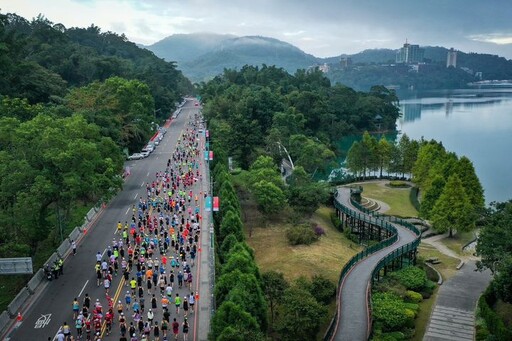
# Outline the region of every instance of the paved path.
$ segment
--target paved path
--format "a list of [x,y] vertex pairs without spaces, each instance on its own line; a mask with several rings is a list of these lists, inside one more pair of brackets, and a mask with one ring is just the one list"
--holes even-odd
[[[338,318],[336,329],[333,340],[345,341],[349,340],[354,341],[368,340],[368,313],[367,290],[371,280],[371,273],[379,261],[381,259],[396,249],[413,241],[416,237],[411,231],[396,224],[393,224],[397,229],[399,237],[397,242],[386,248],[362,260],[352,268],[346,276],[341,288],[339,299]],[[336,199],[342,204],[358,212],[358,210],[350,204],[350,189],[346,187],[339,187]]]
[[464,260],[465,264],[453,277],[444,282],[439,290],[436,303],[432,313],[428,328],[424,336],[424,341],[441,341],[445,340],[466,341],[474,340],[475,312],[477,302],[481,294],[489,284],[491,280],[491,274],[489,270],[483,272],[475,271],[476,267],[475,263],[479,258],[472,255],[459,255],[444,245],[441,240],[447,237],[447,234],[443,234],[424,239],[423,242],[432,245],[442,253],[448,256]]
[[476,268],[475,261],[470,260],[456,274],[442,285],[439,290],[437,300],[423,341],[443,341],[447,340],[458,341],[473,341],[475,336],[474,333],[475,311],[477,302],[480,296],[489,284],[491,277],[489,269],[483,272],[474,271]]
[[[98,251],[105,252],[107,246],[111,245],[113,237],[119,238],[115,230],[118,221],[129,221],[132,214],[131,206],[136,203],[139,197],[145,195],[145,184],[154,180],[156,171],[163,171],[188,120],[198,113],[199,108],[190,101],[183,108],[181,115],[173,121],[164,138],[154,152],[146,159],[127,162],[131,169],[131,174],[126,180],[122,190],[110,203],[89,229],[86,236],[79,245],[77,254],[66,259],[64,266],[64,275],[55,280],[46,283],[31,300],[29,306],[23,308],[24,320],[19,327],[14,330],[0,331],[1,340],[42,340],[53,339],[65,320],[72,328],[72,333],[76,336],[72,315],[71,305],[74,297],[78,298],[81,303],[86,292],[94,301],[97,297],[101,300],[103,307],[108,307],[103,287],[97,287],[94,271],[95,255]],[[200,203],[201,213],[204,218],[201,228],[200,242],[202,251],[197,253],[196,266],[192,268],[194,282],[192,288],[199,291],[200,297],[195,314],[189,314],[190,331],[188,340],[207,340],[210,320],[211,279],[209,227],[212,218],[203,212],[204,205],[201,197]],[[117,299],[123,300],[127,289],[120,275],[114,277],[111,289],[112,296],[116,293]],[[205,191],[208,187],[208,179],[205,175],[206,165],[200,152],[199,158],[202,164],[200,169],[203,173],[203,183],[195,185],[194,192]],[[116,321],[113,326],[114,333],[110,336],[102,338],[102,340],[119,340],[119,328]],[[171,309],[171,321],[176,316],[181,324],[183,320],[183,312],[177,314]],[[162,321],[161,309],[155,312],[155,321]],[[187,288],[176,289],[180,296],[190,292]],[[146,311],[151,304],[146,292]],[[38,323],[42,317],[47,317],[44,324]],[[201,145],[204,144],[204,139],[200,133]],[[158,306],[160,307],[160,296],[158,292]],[[132,321],[127,310],[128,322]],[[119,316],[116,311],[115,320]],[[130,277],[134,275],[133,269]]]

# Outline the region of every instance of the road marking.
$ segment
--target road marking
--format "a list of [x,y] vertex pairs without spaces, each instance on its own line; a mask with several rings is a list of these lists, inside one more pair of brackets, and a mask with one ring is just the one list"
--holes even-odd
[[[129,209],[131,208],[128,207],[125,213],[126,216],[129,212]],[[115,233],[115,232],[114,231],[114,233]]]
[[82,289],[78,295],[77,297],[80,297],[89,281],[90,280],[87,280],[84,285]]
[[34,329],[39,329],[43,328],[47,326],[51,320],[51,315],[53,314],[49,313],[51,314],[41,314],[41,317],[38,318],[35,323]]
[[138,195],[138,193],[136,193],[134,197],[134,200],[137,199]]
[[107,249],[106,247],[102,254],[102,258],[103,257],[105,253],[107,250]]
[[149,177],[149,170],[147,173],[147,177]]
[[142,187],[144,184],[144,182],[142,182],[140,187]]

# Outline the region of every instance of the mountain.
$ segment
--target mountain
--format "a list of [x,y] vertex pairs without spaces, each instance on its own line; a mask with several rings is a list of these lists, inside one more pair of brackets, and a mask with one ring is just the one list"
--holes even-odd
[[179,69],[190,79],[195,82],[209,79],[223,72],[224,68],[240,68],[246,64],[255,65],[275,65],[293,73],[300,68],[305,68],[322,62],[322,60],[306,53],[293,45],[273,38],[258,36],[249,36],[237,37],[226,35],[204,34],[200,33],[187,35],[182,34],[170,36],[152,45],[145,47],[167,61],[177,61]]
[[[374,84],[399,85],[404,88],[411,87],[418,88],[425,87],[430,88],[438,86],[453,87],[464,86],[467,82],[478,80],[474,74],[481,71],[482,79],[512,79],[512,61],[495,55],[458,52],[456,72],[446,70],[447,48],[436,46],[423,46],[426,65],[419,74],[409,74],[408,69],[399,66],[393,67],[397,50],[389,49],[368,49],[355,54],[347,54],[326,58],[318,58],[303,51],[291,44],[272,38],[260,36],[238,36],[206,33],[196,33],[194,34],[178,34],[170,36],[146,48],[167,61],[176,61],[180,70],[193,82],[205,81],[223,72],[225,68],[240,68],[245,65],[276,65],[293,74],[296,70],[326,63],[330,66],[330,70],[326,75],[333,83],[339,82],[360,90],[367,90]],[[351,58],[353,68],[345,70],[340,63],[340,58]]]
[[187,62],[213,50],[225,40],[235,38],[235,36],[226,34],[225,35],[209,33],[194,33],[190,34],[177,34],[169,36],[149,46],[143,46],[167,61],[175,61],[179,63]]

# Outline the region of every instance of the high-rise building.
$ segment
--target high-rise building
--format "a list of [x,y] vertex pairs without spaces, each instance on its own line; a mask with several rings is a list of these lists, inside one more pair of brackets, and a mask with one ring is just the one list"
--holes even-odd
[[446,67],[452,67],[456,68],[457,60],[457,51],[452,48],[448,51],[447,56],[447,62]]
[[406,41],[402,48],[397,51],[396,58],[396,63],[406,63],[404,64],[418,63],[423,61],[424,54],[424,50],[417,45],[410,44]]

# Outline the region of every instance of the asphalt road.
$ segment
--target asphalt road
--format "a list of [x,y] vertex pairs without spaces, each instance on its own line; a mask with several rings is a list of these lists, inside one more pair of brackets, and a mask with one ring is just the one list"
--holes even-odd
[[[105,296],[104,287],[96,285],[96,279],[94,270],[95,256],[98,251],[103,253],[114,237],[119,240],[120,235],[116,235],[116,226],[118,221],[130,221],[132,204],[136,204],[140,196],[145,197],[145,184],[154,180],[156,172],[165,170],[166,164],[176,146],[177,142],[189,119],[199,112],[199,107],[194,107],[194,101],[188,101],[184,106],[179,117],[174,120],[160,144],[152,154],[146,159],[126,162],[131,169],[131,174],[126,180],[122,190],[100,214],[78,246],[76,255],[67,257],[64,264],[64,275],[55,280],[46,283],[44,288],[38,293],[24,315],[24,319],[20,326],[11,332],[6,340],[44,340],[53,339],[64,322],[71,326],[72,334],[76,336],[71,305],[76,296],[81,304],[86,293],[92,298],[92,302],[99,298],[104,308],[108,306]],[[196,314],[189,314],[188,318],[190,325],[189,340],[204,339],[207,331],[203,325],[203,336],[199,337],[197,325],[193,325],[195,320],[200,319],[206,326],[209,322],[209,309],[201,309],[204,315],[199,318],[202,299],[196,306]],[[202,277],[208,276],[208,264],[204,260],[205,250],[203,250],[203,263],[199,251],[196,266],[192,268],[194,282],[193,290],[200,290],[198,279],[208,284]],[[124,295],[128,287],[123,285],[120,273],[113,281],[110,291],[111,296],[124,302]],[[113,332],[110,336],[106,336],[101,340],[119,340],[119,335],[116,310]],[[207,177],[203,175],[203,184],[197,183],[193,189],[195,194],[208,188]],[[177,315],[171,306],[171,320],[177,316],[179,323],[183,322],[183,313]],[[209,245],[207,232],[201,235],[201,245]],[[155,312],[155,321],[161,321],[161,308]],[[190,294],[189,290],[178,289],[181,298],[185,293]],[[146,311],[152,305],[146,294]],[[203,160],[200,168],[204,172],[206,167]],[[157,290],[158,306],[160,307],[159,289]],[[202,214],[204,207],[201,199],[200,205]],[[208,226],[202,226],[200,229],[208,231]],[[130,310],[129,314],[128,323],[132,320]],[[199,268],[204,272],[200,278]],[[203,221],[203,225],[209,224],[208,220]],[[204,156],[200,152],[199,159]]]

